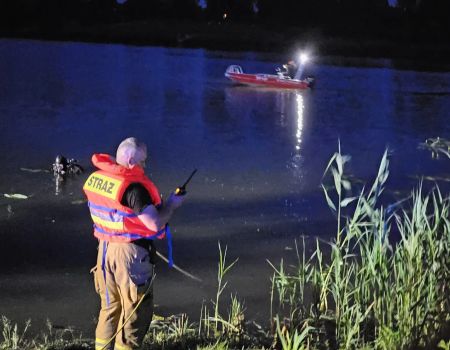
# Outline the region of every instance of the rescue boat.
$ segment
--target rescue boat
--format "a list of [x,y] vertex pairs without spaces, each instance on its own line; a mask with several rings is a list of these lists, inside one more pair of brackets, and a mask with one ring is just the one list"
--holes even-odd
[[242,69],[239,65],[230,65],[225,72],[225,77],[236,83],[246,85],[263,87],[285,89],[290,89],[305,90],[313,87],[314,83],[314,78],[309,77],[304,79],[298,79],[292,78],[282,71],[278,71],[277,74],[252,74],[244,73]]

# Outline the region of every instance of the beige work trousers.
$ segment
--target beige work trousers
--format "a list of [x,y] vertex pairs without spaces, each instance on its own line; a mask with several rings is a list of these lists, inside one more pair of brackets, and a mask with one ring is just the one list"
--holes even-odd
[[[139,348],[152,320],[153,308],[153,287],[152,282],[154,266],[150,262],[149,252],[144,248],[131,243],[110,243],[100,240],[99,245],[96,269],[94,276],[96,290],[101,299],[101,307],[97,324],[95,350],[103,349],[108,342],[128,318],[132,314],[129,320],[116,337],[105,349],[126,350]],[[136,311],[132,313],[136,306],[147,291],[146,296]]]

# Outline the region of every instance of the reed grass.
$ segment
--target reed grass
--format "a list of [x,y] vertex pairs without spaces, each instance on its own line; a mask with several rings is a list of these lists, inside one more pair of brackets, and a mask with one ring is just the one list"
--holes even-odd
[[229,348],[227,341],[221,340],[223,341],[217,340],[215,343],[202,346],[200,345],[197,346],[197,350],[228,350]]
[[236,259],[228,265],[226,263],[227,249],[227,245],[222,252],[221,246],[219,241],[218,243],[219,251],[219,257],[217,277],[217,287],[216,300],[214,304],[214,311],[215,327],[217,328],[219,322],[222,318],[219,312],[219,305],[220,297],[222,294],[228,283],[226,280],[224,283],[224,278],[231,268],[237,263],[238,259]]
[[29,342],[25,340],[25,336],[28,330],[31,325],[31,320],[27,320],[24,327],[22,331],[19,330],[17,323],[13,325],[9,319],[2,315],[1,321],[2,327],[2,335],[3,339],[0,345],[0,349],[20,349],[28,346]]
[[441,349],[446,350],[450,350],[450,340],[447,342],[446,342],[443,340],[441,340],[438,345],[438,348]]
[[277,332],[276,335],[279,340],[282,350],[304,350],[309,349],[309,345],[307,337],[309,333],[313,328],[305,324],[300,334],[296,328],[291,336],[290,332],[286,326],[280,327],[280,322],[277,316],[276,321],[276,328]]
[[3,338],[0,342],[0,349],[5,350],[54,350],[70,348],[74,350],[79,349],[84,349],[88,348],[93,344],[92,340],[83,339],[81,333],[70,327],[65,327],[56,329],[48,319],[46,325],[46,331],[37,336],[30,338],[27,337],[27,333],[31,327],[31,320],[27,320],[22,330],[20,330],[16,322],[13,326],[13,323],[6,317],[2,315],[0,326],[2,328],[1,333]]
[[200,322],[198,335],[205,340],[219,339],[226,336],[230,339],[233,338],[236,342],[244,332],[244,313],[245,309],[243,303],[235,296],[231,295],[231,302],[229,306],[228,318],[223,317],[220,311],[220,307],[221,297],[229,281],[225,281],[225,277],[235,264],[237,263],[238,259],[236,259],[228,265],[227,262],[227,245],[223,250],[220,243],[218,241],[219,257],[217,275],[217,287],[215,300],[212,303],[214,313],[211,317],[208,305],[204,304],[201,309]]
[[[283,261],[274,270],[273,284],[282,307],[288,306],[291,333],[307,324],[312,326],[304,339],[312,349],[327,343],[328,347],[343,349],[365,348],[386,349],[407,349],[427,346],[450,320],[450,258],[448,253],[450,246],[450,201],[448,196],[444,197],[437,186],[425,195],[421,183],[407,199],[385,207],[380,201],[389,172],[389,161],[387,150],[381,160],[377,176],[369,190],[361,189],[358,196],[350,196],[352,185],[345,173],[345,166],[350,160],[350,156],[342,155],[340,150],[332,156],[324,175],[324,182],[332,179],[334,192],[323,183],[322,187],[328,206],[337,218],[336,237],[326,247],[317,240],[315,252],[307,259],[304,254],[304,240],[302,256],[297,250],[298,261],[294,271],[286,272]],[[391,232],[397,232],[401,238],[399,242],[391,242],[390,236]],[[309,304],[304,297],[304,291],[309,288],[312,292]],[[325,251],[331,256],[324,260]],[[282,349],[290,349],[283,342]]]
[[443,154],[449,158],[450,158],[450,140],[448,140],[444,138],[437,137],[435,138],[430,138],[426,139],[424,143],[419,144],[419,148],[426,149],[427,149],[432,152],[432,157],[435,158],[439,158],[440,154]]

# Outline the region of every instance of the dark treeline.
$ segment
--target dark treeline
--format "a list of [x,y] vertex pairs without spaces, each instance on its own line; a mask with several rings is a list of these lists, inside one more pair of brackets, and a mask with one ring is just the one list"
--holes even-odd
[[331,37],[383,39],[413,43],[430,44],[435,42],[444,43],[450,38],[450,0],[398,0],[397,6],[389,6],[388,0],[203,0],[128,0],[122,3],[112,0],[0,0],[0,32],[3,36],[25,33],[49,34],[64,33],[68,26],[78,26],[84,28],[95,25],[151,21],[156,19],[182,23],[211,23],[223,25],[230,23],[239,23],[259,26],[279,32],[293,28],[312,30],[316,29]]

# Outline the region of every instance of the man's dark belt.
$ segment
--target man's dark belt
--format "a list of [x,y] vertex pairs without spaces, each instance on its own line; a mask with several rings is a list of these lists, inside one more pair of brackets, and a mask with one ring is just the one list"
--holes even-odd
[[141,247],[149,251],[150,261],[152,264],[156,264],[157,255],[156,248],[153,241],[148,239],[141,239],[133,241],[131,243]]
[[153,242],[151,240],[145,239],[140,239],[130,242],[145,249],[150,250],[153,246]]

